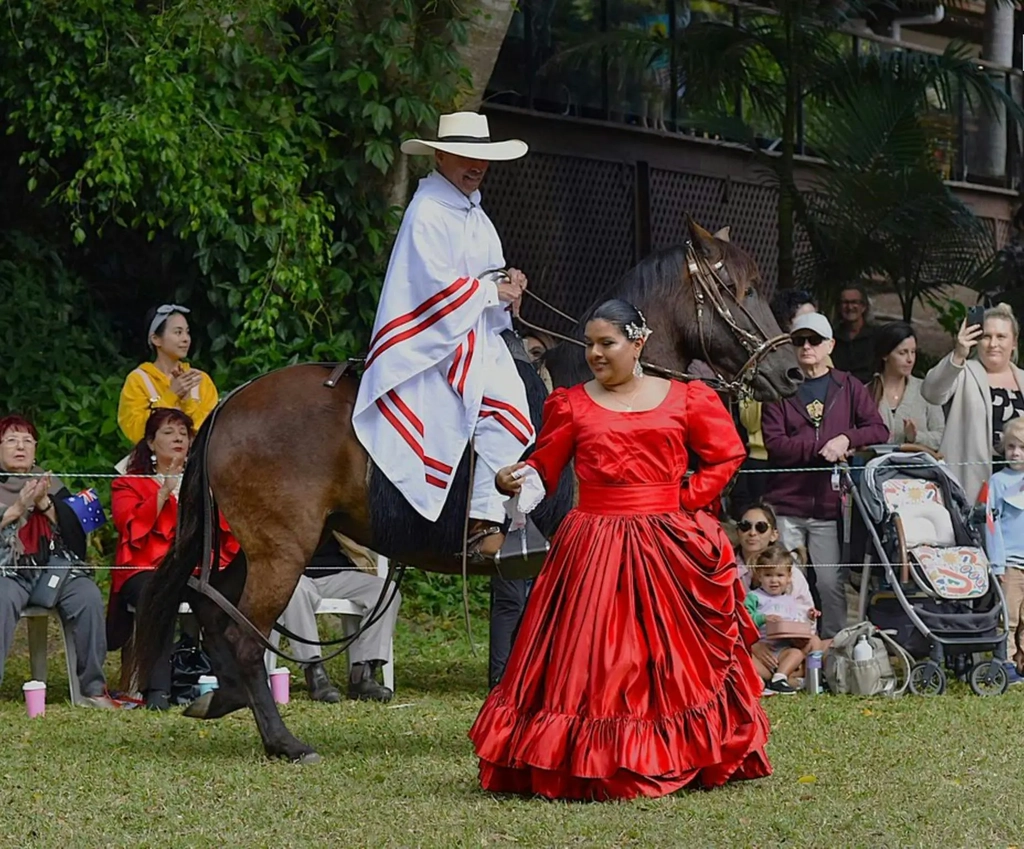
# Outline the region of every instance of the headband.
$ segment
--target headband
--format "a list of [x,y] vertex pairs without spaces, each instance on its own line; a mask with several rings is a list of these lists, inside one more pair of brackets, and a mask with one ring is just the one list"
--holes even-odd
[[186,315],[191,311],[187,308],[176,304],[165,304],[158,307],[150,325],[147,340],[155,333],[157,328],[172,314],[177,313]]

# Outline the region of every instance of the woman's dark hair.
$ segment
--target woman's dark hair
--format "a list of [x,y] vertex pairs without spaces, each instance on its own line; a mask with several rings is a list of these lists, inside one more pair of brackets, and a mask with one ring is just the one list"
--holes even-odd
[[742,511],[741,517],[751,510],[757,510],[763,513],[767,519],[771,530],[778,530],[778,521],[775,509],[772,505],[762,500],[759,500],[745,506]]
[[175,408],[156,408],[150,415],[146,423],[143,437],[135,447],[130,456],[126,470],[127,474],[146,475],[155,474],[156,470],[152,451],[147,443],[154,439],[158,431],[168,423],[180,424],[186,427],[190,441],[194,438],[195,434],[193,421],[187,414]]
[[632,304],[622,299],[610,299],[600,304],[587,319],[587,323],[597,320],[603,320],[613,324],[625,337],[630,338],[625,326],[631,324],[641,328],[647,325],[641,312]]
[[819,304],[811,293],[802,289],[781,289],[775,295],[770,304],[771,310],[783,332],[788,332],[798,309],[806,304],[810,304],[817,310]]
[[876,334],[874,351],[875,375],[869,386],[876,403],[880,402],[883,394],[882,379],[885,358],[908,338],[917,338],[914,328],[908,323],[904,321],[894,321],[881,326]]

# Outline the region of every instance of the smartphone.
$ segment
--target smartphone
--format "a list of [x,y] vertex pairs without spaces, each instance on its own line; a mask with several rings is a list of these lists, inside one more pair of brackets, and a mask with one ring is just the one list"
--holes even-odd
[[969,328],[976,325],[982,325],[984,317],[985,309],[984,305],[977,305],[969,308],[967,312],[966,325]]

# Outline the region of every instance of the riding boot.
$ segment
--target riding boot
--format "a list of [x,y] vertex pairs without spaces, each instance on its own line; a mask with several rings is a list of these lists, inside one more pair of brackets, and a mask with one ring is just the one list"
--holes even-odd
[[331,703],[337,703],[341,701],[341,695],[339,689],[332,685],[322,662],[318,661],[305,668],[305,677],[309,694],[310,700]]
[[[466,548],[467,562],[471,564],[489,563],[500,550],[505,538],[501,527],[492,521],[470,518]],[[455,555],[461,559],[463,553],[459,551]]]
[[382,661],[369,661],[352,665],[348,687],[348,698],[356,700],[371,700],[383,702],[389,702],[393,696],[392,690],[379,683],[376,679],[376,672],[382,665]]

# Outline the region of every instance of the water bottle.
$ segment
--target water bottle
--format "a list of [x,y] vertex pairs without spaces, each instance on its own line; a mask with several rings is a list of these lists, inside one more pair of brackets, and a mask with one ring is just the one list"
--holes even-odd
[[823,652],[819,651],[813,651],[806,657],[804,687],[806,692],[811,695],[817,695],[821,690],[821,681]]
[[856,662],[862,662],[871,660],[873,656],[873,650],[868,640],[867,635],[862,634],[855,645],[853,651],[853,660]]

